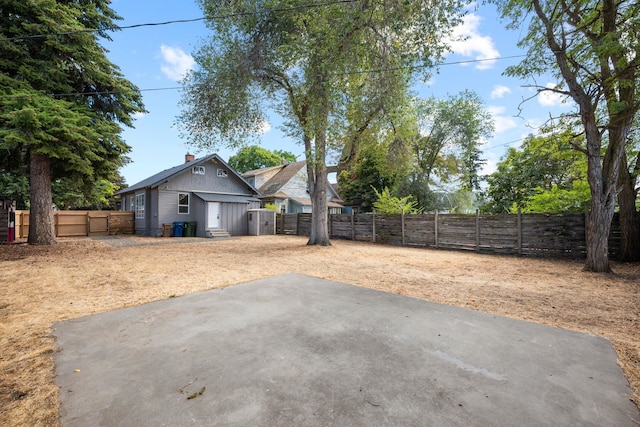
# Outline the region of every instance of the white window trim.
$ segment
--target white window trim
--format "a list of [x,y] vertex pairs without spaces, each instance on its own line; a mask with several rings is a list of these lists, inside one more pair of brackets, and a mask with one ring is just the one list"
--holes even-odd
[[[189,193],[178,193],[178,214],[189,214],[190,212],[190,200],[191,198]],[[188,196],[187,197],[187,204],[180,204],[180,199],[182,195]],[[185,212],[181,212],[181,207],[185,207],[186,205],[187,211]]]
[[206,166],[193,166],[192,169],[192,174],[201,175],[205,175],[206,168],[204,167]]
[[139,193],[135,195],[135,215],[136,219],[144,219],[145,217],[145,206],[146,200],[145,193]]

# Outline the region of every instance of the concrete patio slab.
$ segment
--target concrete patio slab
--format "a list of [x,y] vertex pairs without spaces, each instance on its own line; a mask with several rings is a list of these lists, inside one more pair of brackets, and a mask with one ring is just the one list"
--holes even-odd
[[405,297],[301,275],[290,274],[54,324],[59,351],[56,356],[56,382],[60,389],[62,426],[512,426],[635,426],[640,418],[610,342],[604,338]]

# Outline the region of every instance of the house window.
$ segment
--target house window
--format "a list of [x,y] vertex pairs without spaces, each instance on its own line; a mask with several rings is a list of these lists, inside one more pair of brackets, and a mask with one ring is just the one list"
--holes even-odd
[[189,214],[189,194],[187,193],[179,193],[178,196],[178,213],[181,214]]
[[205,167],[203,166],[193,166],[192,170],[192,174],[201,175],[205,175]]
[[222,169],[217,169],[217,176],[220,177],[226,178],[228,176],[228,172],[226,170]]
[[131,196],[129,202],[128,210],[130,211],[134,211],[135,209],[135,200],[134,196]]
[[145,215],[145,195],[146,194],[142,193],[140,194],[136,194],[135,199],[135,215],[137,219],[144,219]]

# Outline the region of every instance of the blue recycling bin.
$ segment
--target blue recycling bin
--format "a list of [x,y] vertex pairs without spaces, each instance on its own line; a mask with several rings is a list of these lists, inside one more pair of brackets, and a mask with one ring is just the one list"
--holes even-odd
[[173,222],[173,232],[172,236],[175,237],[183,237],[184,222]]

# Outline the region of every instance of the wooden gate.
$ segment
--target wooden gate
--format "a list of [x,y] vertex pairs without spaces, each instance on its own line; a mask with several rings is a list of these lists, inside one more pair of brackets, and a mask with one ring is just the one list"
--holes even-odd
[[105,235],[109,235],[109,212],[93,211],[89,211],[87,217],[89,230],[88,231],[88,236]]

